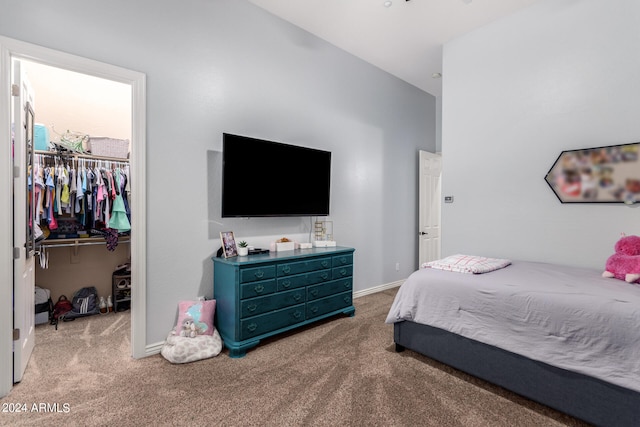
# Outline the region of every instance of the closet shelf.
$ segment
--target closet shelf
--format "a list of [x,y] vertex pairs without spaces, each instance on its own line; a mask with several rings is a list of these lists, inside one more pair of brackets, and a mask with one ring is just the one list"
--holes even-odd
[[[72,238],[58,239],[44,240],[38,243],[42,246],[53,247],[74,247],[81,246],[102,245],[106,245],[106,240],[102,237],[90,237],[88,238]],[[120,236],[118,239],[118,243],[130,243],[130,236]]]

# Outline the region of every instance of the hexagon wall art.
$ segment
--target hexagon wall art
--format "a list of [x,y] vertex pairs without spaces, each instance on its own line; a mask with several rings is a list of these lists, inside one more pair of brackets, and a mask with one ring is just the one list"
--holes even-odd
[[583,149],[562,151],[557,159],[547,174],[545,180],[558,198],[563,203],[621,203],[632,204],[640,202],[640,143],[625,144]]

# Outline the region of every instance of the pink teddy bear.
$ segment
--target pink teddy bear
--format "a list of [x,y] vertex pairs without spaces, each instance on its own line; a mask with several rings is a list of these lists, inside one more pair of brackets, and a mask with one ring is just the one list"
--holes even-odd
[[614,278],[623,280],[629,283],[640,282],[640,236],[625,236],[624,233],[615,245],[615,253],[606,260],[606,269],[601,276],[607,278]]

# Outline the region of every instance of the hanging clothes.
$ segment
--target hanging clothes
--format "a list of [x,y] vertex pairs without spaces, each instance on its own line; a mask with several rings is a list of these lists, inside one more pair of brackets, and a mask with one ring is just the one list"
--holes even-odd
[[128,162],[122,161],[100,160],[75,156],[71,159],[53,154],[36,154],[33,167],[34,173],[33,182],[29,183],[34,196],[34,207],[31,220],[51,230],[54,237],[76,237],[86,234],[109,236],[108,247],[112,251],[117,244],[118,234],[131,231],[131,215],[128,197]]
[[47,215],[48,225],[50,230],[55,230],[58,228],[56,218],[54,214],[55,196],[55,168],[49,167],[46,171],[47,203]]
[[127,213],[122,195],[124,187],[124,181],[120,169],[116,170],[115,188],[120,189],[116,194],[108,227],[120,231],[118,232],[130,231],[131,227],[130,222],[128,218]]

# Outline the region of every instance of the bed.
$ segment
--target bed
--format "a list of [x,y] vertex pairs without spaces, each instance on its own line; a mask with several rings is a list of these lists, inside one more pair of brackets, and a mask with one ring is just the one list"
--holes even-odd
[[601,277],[602,271],[543,263],[519,261],[508,261],[496,269],[482,274],[467,274],[457,271],[448,271],[441,265],[436,268],[422,268],[412,274],[399,289],[385,322],[394,324],[394,340],[397,351],[410,349],[592,424],[606,426],[640,426],[640,285]]

